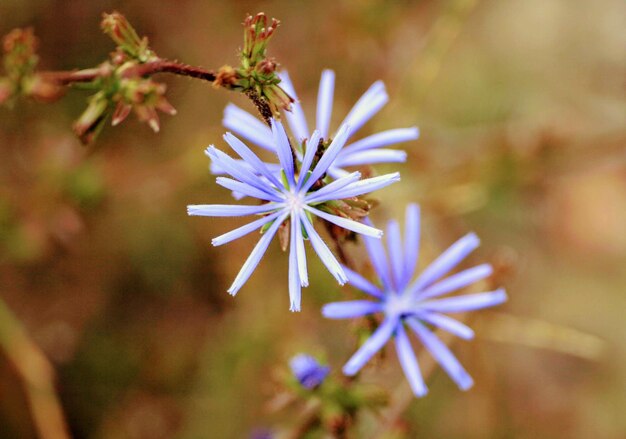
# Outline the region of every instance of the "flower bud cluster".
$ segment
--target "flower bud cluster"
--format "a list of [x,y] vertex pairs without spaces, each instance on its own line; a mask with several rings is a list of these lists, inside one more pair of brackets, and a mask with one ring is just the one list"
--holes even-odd
[[156,110],[172,115],[176,114],[176,109],[165,99],[166,85],[142,76],[139,69],[146,63],[160,60],[148,46],[147,37],[140,38],[137,33],[124,16],[117,12],[104,15],[101,27],[118,45],[116,51],[111,54],[111,58],[98,67],[98,73],[91,85],[98,91],[89,98],[88,107],[72,126],[76,134],[85,145],[94,141],[109,117],[113,126],[117,126],[127,118],[131,111],[134,111],[139,120],[145,123],[157,133],[160,129],[160,121]]
[[269,20],[265,14],[260,13],[255,16],[247,16],[244,22],[244,46],[241,52],[241,67],[236,70],[237,76],[236,88],[241,88],[244,92],[253,91],[268,102],[273,113],[277,115],[283,110],[289,110],[293,99],[279,85],[280,79],[276,72],[277,64],[273,59],[266,57],[267,45],[280,22],[275,19]]
[[21,29],[19,28],[12,31],[4,37],[2,44],[4,54],[3,59],[3,64],[6,77],[0,77],[0,104],[6,103],[12,104],[15,97],[21,95],[31,97],[37,100],[46,102],[53,101],[63,95],[63,88],[34,72],[40,58],[36,55],[37,41],[32,28]]
[[110,14],[103,14],[103,19],[101,23],[101,27],[104,32],[111,37],[118,47],[118,51],[139,62],[143,63],[157,59],[155,53],[150,49],[147,37],[140,38],[135,30],[125,17],[117,11]]

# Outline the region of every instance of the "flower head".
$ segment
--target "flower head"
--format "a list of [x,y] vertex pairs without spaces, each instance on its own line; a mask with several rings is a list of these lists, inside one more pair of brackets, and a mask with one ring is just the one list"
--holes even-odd
[[325,317],[337,319],[358,317],[378,313],[384,314],[383,321],[373,334],[345,364],[343,371],[346,375],[355,375],[394,335],[398,358],[415,395],[422,396],[428,392],[404,326],[412,331],[440,365],[463,391],[473,386],[473,380],[448,348],[426,325],[431,325],[465,339],[473,338],[474,332],[461,322],[445,315],[445,313],[461,313],[497,305],[506,301],[506,294],[503,289],[487,292],[444,298],[438,298],[489,276],[492,272],[491,266],[485,263],[443,278],[480,244],[475,234],[466,235],[451,246],[411,282],[417,265],[420,234],[418,205],[409,205],[407,209],[404,244],[397,221],[389,221],[387,232],[389,259],[381,242],[365,238],[367,250],[382,287],[376,286],[358,274],[344,267],[349,283],[371,296],[375,300],[363,300],[332,303],[325,305],[322,311]]
[[305,354],[298,354],[290,359],[290,367],[294,375],[300,384],[306,389],[310,390],[321,385],[329,373],[330,371],[330,367],[321,365],[316,359],[309,355]]
[[[346,125],[351,127],[347,141],[389,101],[383,81],[376,81],[357,102],[345,118],[336,133],[332,135],[329,129],[332,111],[335,76],[333,70],[325,70],[322,75],[319,87],[316,116],[316,127],[319,132],[321,141],[328,144]],[[328,174],[334,179],[348,175],[344,167],[368,165],[377,163],[404,162],[406,158],[406,152],[385,148],[390,145],[416,139],[420,135],[417,127],[409,127],[384,131],[367,137],[347,145],[338,153],[336,158],[328,169]],[[224,126],[239,135],[265,149],[274,151],[273,139],[270,129],[255,117],[230,103],[225,109],[223,121]],[[280,76],[282,80],[281,85],[288,94],[295,100],[290,111],[284,113],[295,140],[300,143],[312,137],[305,116],[287,72],[282,72]]]
[[327,171],[344,145],[350,129],[346,125],[337,135],[318,160],[316,156],[320,133],[316,130],[309,140],[302,162],[295,163],[286,133],[280,121],[272,121],[272,135],[280,166],[280,173],[273,172],[242,142],[229,132],[223,138],[243,160],[237,161],[212,146],[207,149],[207,154],[212,161],[233,178],[218,176],[217,183],[226,188],[261,201],[260,205],[188,205],[188,214],[193,215],[220,217],[260,215],[258,219],[212,240],[213,245],[222,245],[260,228],[263,234],[229,289],[230,294],[235,295],[252,274],[279,228],[284,224],[289,228],[289,290],[292,311],[300,311],[301,287],[308,285],[308,278],[304,242],[307,237],[320,259],[341,285],[348,280],[341,266],[314,228],[312,221],[315,216],[345,229],[374,238],[380,238],[383,232],[368,225],[329,212],[328,203],[359,196],[384,187],[399,180],[399,174],[395,173],[362,180],[357,171],[320,188],[315,185]]

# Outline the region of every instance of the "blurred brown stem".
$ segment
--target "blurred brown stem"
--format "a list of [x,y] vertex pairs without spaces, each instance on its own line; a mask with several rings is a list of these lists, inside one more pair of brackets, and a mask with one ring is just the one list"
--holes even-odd
[[[148,76],[159,73],[172,73],[177,75],[190,77],[211,82],[216,81],[217,75],[212,71],[189,65],[166,60],[157,60],[136,66],[123,71],[122,76],[127,78]],[[39,73],[46,79],[61,85],[70,85],[73,83],[90,82],[109,73],[107,68],[95,68],[90,69],[71,71],[48,71]]]
[[39,437],[43,439],[69,439],[68,429],[63,414],[62,409],[54,388],[54,369],[40,350],[29,337],[18,320],[0,298],[0,347],[12,365],[23,382],[26,395],[32,414],[33,421]]
[[302,439],[319,420],[321,405],[321,403],[318,399],[308,404],[300,414],[297,425],[285,434],[278,437],[281,439]]

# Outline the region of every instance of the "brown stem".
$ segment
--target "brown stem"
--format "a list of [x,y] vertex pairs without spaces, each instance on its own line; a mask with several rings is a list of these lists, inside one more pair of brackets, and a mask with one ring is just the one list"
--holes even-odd
[[5,356],[13,366],[23,384],[30,408],[33,422],[37,431],[37,437],[44,439],[69,439],[68,430],[61,404],[57,396],[54,383],[55,376],[53,367],[16,318],[3,301],[0,298],[0,355]]
[[197,67],[181,63],[165,60],[158,60],[135,66],[128,69],[123,72],[123,77],[149,76],[158,73],[173,73],[181,76],[185,76],[212,82],[216,80],[217,76],[213,71],[207,70]]
[[[216,80],[216,74],[212,71],[189,65],[166,60],[158,60],[135,66],[127,69],[123,71],[122,76],[126,78],[148,76],[159,73],[171,73],[212,82]],[[100,77],[110,74],[110,68],[105,63],[100,67],[90,69],[70,71],[51,71],[41,72],[40,75],[51,82],[55,82],[60,85],[70,85],[73,83],[90,82]]]
[[290,431],[283,435],[279,435],[279,439],[300,439],[304,437],[315,424],[319,422],[320,417],[321,401],[316,400],[307,405],[298,418],[298,422]]
[[342,242],[341,238],[336,232],[335,225],[327,221],[323,221],[329,235],[333,241],[335,249],[341,263],[352,270],[357,270],[354,262],[344,247],[345,242]]
[[90,82],[103,75],[103,71],[100,67],[91,69],[68,71],[48,71],[40,72],[39,75],[46,80],[57,84],[66,86],[75,83]]

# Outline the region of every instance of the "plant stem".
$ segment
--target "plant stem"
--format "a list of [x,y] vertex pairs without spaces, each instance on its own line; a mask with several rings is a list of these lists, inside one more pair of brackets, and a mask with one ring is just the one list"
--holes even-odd
[[69,439],[68,429],[64,418],[62,408],[55,391],[54,384],[54,369],[40,350],[28,336],[26,332],[4,302],[0,298],[0,348],[14,367],[18,375],[23,382],[24,390],[30,406],[33,421],[40,439]]
[[[215,81],[217,75],[212,71],[181,63],[161,59],[136,66],[123,71],[122,76],[126,78],[141,76],[140,77],[148,76],[159,73],[172,73],[177,75],[190,77],[211,82]],[[62,85],[70,85],[73,83],[90,82],[98,78],[106,75],[110,73],[110,69],[104,65],[100,67],[89,69],[69,71],[50,71],[40,72],[41,76],[50,81]]]

